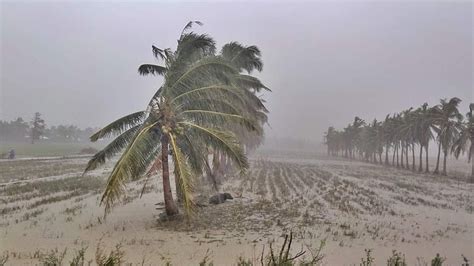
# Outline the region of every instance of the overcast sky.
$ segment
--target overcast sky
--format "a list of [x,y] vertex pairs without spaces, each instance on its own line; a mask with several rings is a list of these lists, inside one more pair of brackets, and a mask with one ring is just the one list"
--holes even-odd
[[263,52],[264,70],[258,75],[274,92],[265,95],[270,113],[270,127],[266,135],[276,137],[295,137],[320,140],[322,132],[330,125],[342,128],[357,115],[368,120],[383,119],[385,115],[427,102],[434,105],[440,98],[459,97],[463,100],[462,113],[467,112],[468,103],[474,99],[472,41],[473,23],[472,19],[473,7],[471,2],[372,2],[310,2],[294,4],[289,2],[191,3],[149,2],[25,2],[17,3],[1,1],[1,71],[0,120],[10,120],[20,116],[29,119],[35,111],[41,111],[48,125],[65,124],[76,124],[82,127],[103,125],[125,114],[143,109],[151,96],[162,82],[159,78],[138,76],[137,67],[142,63],[152,62],[151,45],[175,48],[179,33],[188,20],[201,20],[205,25],[194,30],[208,33],[215,38],[219,47],[230,41],[257,45]]

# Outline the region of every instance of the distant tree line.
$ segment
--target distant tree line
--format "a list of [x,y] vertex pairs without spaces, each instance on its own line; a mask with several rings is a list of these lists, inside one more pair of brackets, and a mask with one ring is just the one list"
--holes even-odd
[[[470,109],[465,118],[458,109],[460,99],[455,97],[448,100],[443,98],[439,104],[431,107],[426,103],[417,109],[411,108],[392,115],[387,115],[384,121],[379,121],[375,119],[369,123],[356,116],[353,122],[341,130],[337,130],[333,127],[329,127],[325,135],[328,155],[341,156],[352,159],[357,158],[370,162],[386,165],[390,165],[415,171],[429,173],[428,149],[431,141],[435,141],[437,148],[437,160],[433,174],[447,175],[446,160],[451,153],[457,158],[463,153],[467,153],[469,161],[472,165],[472,172],[470,181],[474,183],[474,162],[472,158],[474,154],[474,104],[470,103]],[[441,153],[443,155],[442,170],[440,163]],[[418,166],[416,166],[416,157],[418,157]]]
[[17,141],[22,142],[29,141],[33,143],[38,140],[64,142],[88,142],[91,135],[99,129],[90,127],[82,129],[74,125],[67,125],[47,126],[44,119],[42,119],[41,114],[36,112],[30,122],[25,121],[21,116],[16,119],[11,121],[6,121],[0,120],[0,141]]

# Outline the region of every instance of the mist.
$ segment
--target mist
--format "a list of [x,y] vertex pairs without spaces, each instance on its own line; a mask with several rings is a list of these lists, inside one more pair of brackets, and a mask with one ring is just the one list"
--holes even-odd
[[330,125],[341,128],[347,125],[356,115],[368,121],[412,107],[417,107],[426,102],[432,105],[437,104],[440,98],[460,97],[463,101],[459,109],[465,114],[469,102],[473,101],[472,32],[472,2],[404,2],[304,2],[299,3],[241,2],[236,3],[156,2],[125,3],[111,2],[14,2],[2,1],[1,6],[1,71],[0,120],[10,120],[20,116],[30,120],[34,112],[42,113],[47,124],[73,123],[81,127],[102,126],[122,115],[143,109],[151,96],[162,82],[162,78],[138,76],[137,69],[140,64],[154,62],[151,50],[152,44],[165,48],[175,48],[179,32],[189,20],[201,20],[205,25],[192,30],[208,33],[214,37],[219,46],[235,40],[247,45],[255,44],[262,50],[264,66],[263,71],[257,75],[273,92],[263,95],[270,111],[266,136],[270,138],[296,138],[320,142],[322,134]]
[[0,265],[205,265],[467,265],[474,260],[474,142],[473,1],[380,0],[320,1],[7,1],[0,2]]

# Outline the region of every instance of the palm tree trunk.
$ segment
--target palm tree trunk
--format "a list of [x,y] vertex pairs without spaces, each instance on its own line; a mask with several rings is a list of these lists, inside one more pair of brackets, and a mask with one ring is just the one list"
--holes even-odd
[[401,159],[400,157],[401,161],[401,168],[405,168],[404,165],[404,152],[405,154],[404,149],[404,144],[402,141],[401,146]]
[[393,149],[392,162],[392,166],[395,166],[395,157],[396,153],[395,152],[396,148],[394,145]]
[[400,165],[399,164],[399,148],[397,143],[396,150],[396,166],[398,169]]
[[[474,183],[474,160],[471,156],[471,163],[472,167],[471,174],[470,182],[473,183]],[[470,155],[473,156],[474,156],[474,155]]]
[[423,159],[422,161],[423,157],[422,159],[423,151],[423,145],[420,144],[419,160],[419,167],[418,171],[421,172],[423,171]]
[[415,171],[416,170],[415,159],[415,145],[416,144],[412,143],[412,171]]
[[429,143],[426,143],[425,148],[425,172],[428,173],[429,173],[429,168],[428,155]]
[[470,151],[471,157],[470,157],[472,169],[471,171],[471,175],[470,182],[473,183],[474,183],[474,138],[471,138],[471,144]]
[[163,189],[165,205],[165,211],[168,216],[172,216],[178,214],[178,209],[173,199],[170,182],[169,176],[168,153],[169,152],[168,148],[169,140],[167,135],[163,135],[161,139],[162,155],[162,171],[163,185]]
[[385,165],[389,165],[389,156],[388,158],[389,145],[386,145],[385,154]]
[[408,169],[410,169],[409,164],[409,145],[407,142],[405,150],[406,155],[405,153],[406,165],[406,169],[410,170]]
[[439,174],[439,164],[440,158],[441,146],[441,142],[439,142],[438,149],[437,160],[436,167],[433,173],[435,174]]
[[472,149],[471,156],[471,167],[472,165],[471,175],[470,182],[473,183],[474,183],[474,149]]
[[447,174],[446,164],[447,162],[447,153],[448,153],[447,149],[444,149],[443,154],[444,152],[443,166],[442,175],[446,176]]

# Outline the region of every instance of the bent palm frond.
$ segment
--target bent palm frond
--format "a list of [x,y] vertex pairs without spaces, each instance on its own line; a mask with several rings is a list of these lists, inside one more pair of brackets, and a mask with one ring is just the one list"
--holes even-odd
[[169,134],[170,142],[173,151],[172,153],[174,165],[174,173],[180,187],[180,191],[182,192],[183,206],[188,215],[191,214],[194,209],[194,203],[192,198],[193,186],[192,174],[188,165],[187,159],[177,144],[176,138],[173,134]]
[[227,61],[219,57],[213,56],[208,56],[197,61],[187,68],[185,72],[178,77],[173,81],[169,81],[165,84],[163,93],[166,97],[171,99],[185,92],[196,88],[197,84],[207,84],[211,81],[219,81],[225,84],[231,82],[232,76],[237,73],[237,70]]
[[153,45],[152,46],[152,52],[155,58],[165,60],[166,58],[166,56],[163,49],[161,49]]
[[263,89],[267,91],[271,91],[271,89],[270,89],[263,84],[259,79],[249,75],[248,75],[239,74],[234,77],[238,86],[241,86],[245,88],[253,89],[257,92],[259,92]]
[[190,118],[194,121],[198,122],[200,125],[204,125],[208,123],[215,125],[220,125],[221,128],[228,128],[232,125],[241,125],[251,131],[256,131],[261,132],[262,129],[256,120],[252,120],[249,118],[244,117],[240,115],[209,110],[187,110],[180,112]]
[[143,64],[139,66],[138,71],[140,75],[146,75],[150,74],[155,75],[163,75],[166,73],[167,69],[167,68],[162,66],[151,64]]
[[262,72],[263,67],[263,63],[260,57],[261,53],[258,47],[253,45],[249,46],[244,46],[237,42],[232,42],[223,46],[221,52],[222,56],[228,60],[233,64],[240,70],[246,70],[249,74],[255,69]]
[[106,160],[112,157],[119,152],[128,145],[131,139],[135,134],[141,126],[140,124],[129,129],[117,137],[104,148],[93,156],[93,157],[88,163],[85,170],[84,169],[84,174],[89,171],[93,170],[105,163]]
[[139,178],[147,168],[157,154],[157,144],[159,141],[161,134],[156,128],[157,122],[155,122],[140,128],[114,167],[107,181],[106,188],[101,199],[101,204],[105,204],[105,212],[108,213],[115,202],[119,201],[120,197],[124,192],[124,188],[125,182]]
[[182,31],[181,35],[185,34],[183,33],[190,29],[192,28],[193,24],[198,24],[196,25],[202,26],[203,24],[202,22],[195,20],[197,21],[189,21],[185,26]]
[[94,142],[101,138],[106,138],[111,136],[120,134],[130,128],[142,122],[146,116],[146,114],[144,111],[140,111],[125,116],[116,120],[103,128],[91,136],[90,139],[93,143]]
[[195,59],[202,55],[207,56],[215,54],[215,42],[213,38],[206,34],[197,34],[193,32],[188,33],[184,33],[178,41],[178,46],[175,53],[176,57],[176,60],[180,61],[184,59],[184,60]]
[[199,125],[193,123],[187,122],[180,122],[178,123],[189,128],[189,130],[192,130],[194,135],[200,138],[212,148],[216,150],[220,151],[224,153],[232,160],[236,163],[238,167],[241,172],[245,172],[249,165],[247,159],[243,150],[240,144],[235,137],[235,136],[228,131],[223,131],[210,128],[203,127]]

